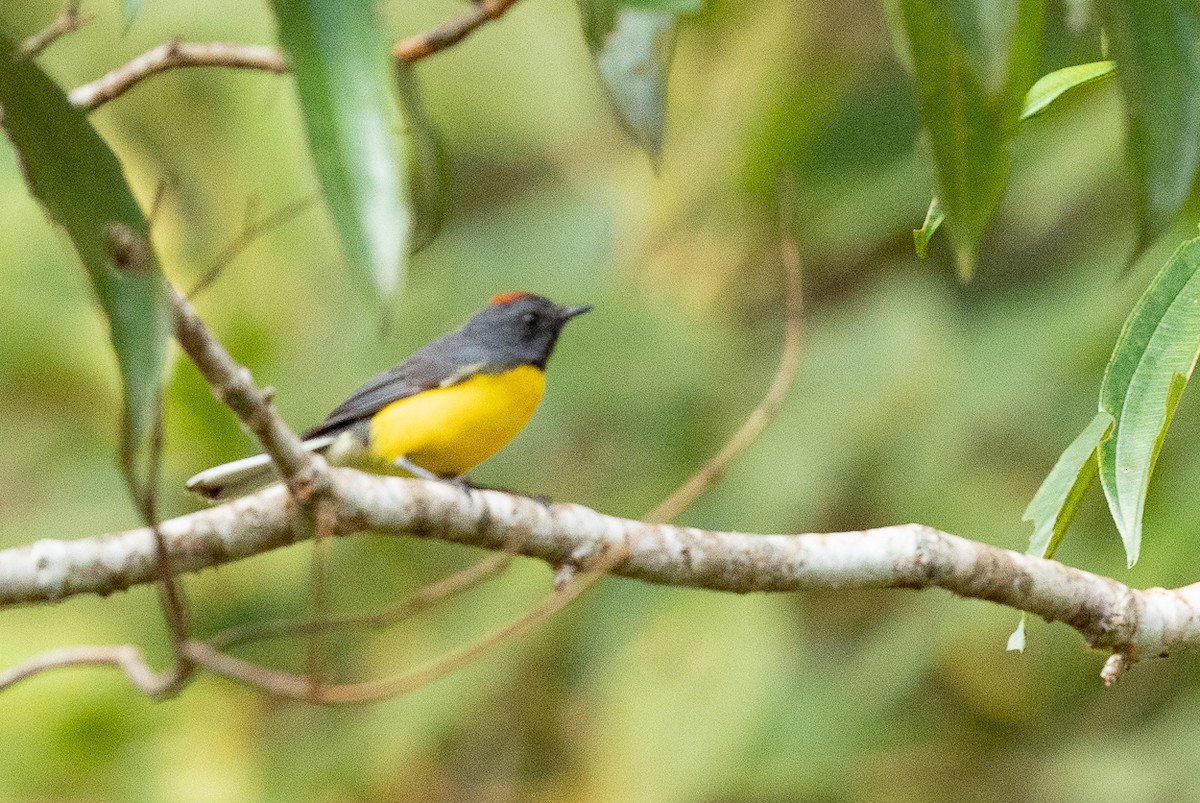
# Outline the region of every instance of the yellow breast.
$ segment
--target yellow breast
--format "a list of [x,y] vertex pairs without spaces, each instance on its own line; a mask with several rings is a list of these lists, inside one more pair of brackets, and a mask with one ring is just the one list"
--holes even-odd
[[528,364],[499,374],[481,374],[449,387],[432,389],[392,403],[375,415],[371,421],[369,449],[373,456],[389,463],[402,456],[422,467],[441,476],[458,476],[495,453],[518,433],[532,415],[544,391],[544,371]]

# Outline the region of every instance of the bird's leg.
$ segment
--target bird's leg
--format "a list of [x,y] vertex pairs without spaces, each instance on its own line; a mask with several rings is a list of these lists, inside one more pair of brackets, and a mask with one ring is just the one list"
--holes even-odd
[[432,481],[445,482],[444,478],[410,461],[407,457],[402,455],[393,460],[393,464],[397,467],[406,471],[418,478]]
[[448,483],[468,493],[473,490],[493,490],[530,499],[547,508],[551,502],[548,496],[528,494],[505,488],[490,486],[483,486],[473,483],[465,473],[449,478],[440,476],[414,463],[405,456],[401,456],[392,461],[395,466],[408,472],[418,478],[433,481]]

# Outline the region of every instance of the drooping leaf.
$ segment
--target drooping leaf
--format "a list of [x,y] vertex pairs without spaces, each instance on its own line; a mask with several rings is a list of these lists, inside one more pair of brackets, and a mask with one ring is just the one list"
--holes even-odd
[[133,489],[144,487],[148,441],[158,412],[158,397],[164,371],[170,326],[163,276],[148,237],[148,224],[125,180],[120,163],[80,110],[75,109],[59,87],[31,61],[15,56],[12,43],[0,37],[0,119],[17,154],[30,190],[57,224],[65,229],[87,271],[107,319],[122,379],[124,406],[122,425],[122,464]]
[[123,26],[126,32],[130,29],[137,15],[140,11],[144,3],[144,0],[123,0],[122,7],[122,16]]
[[413,225],[410,208],[407,133],[393,94],[390,58],[383,28],[376,18],[373,0],[270,0],[277,22],[279,41],[289,57],[296,82],[310,146],[327,206],[338,230],[346,256],[353,267],[370,279],[385,302],[394,294],[404,275]]
[[1140,229],[1138,253],[1169,225],[1187,198],[1200,162],[1200,48],[1200,7],[1192,0],[1103,0],[1100,5],[1128,116],[1128,150],[1138,175]]
[[[648,154],[655,165],[660,162],[664,133],[668,74],[678,25],[678,13],[648,7],[634,7],[609,0],[578,0],[584,35],[617,118],[621,125]],[[674,5],[685,7],[689,3],[681,2]]]
[[959,272],[964,279],[971,277],[976,246],[1003,193],[1008,173],[1007,141],[1015,134],[1024,95],[1033,81],[1040,38],[1042,0],[1004,0],[998,3],[981,0],[903,0],[903,13],[924,122],[929,131],[941,190],[939,195],[955,245]]
[[914,64],[908,41],[904,20],[904,13],[901,0],[882,0],[882,4],[890,41],[895,55],[902,67],[910,74],[914,71]]
[[[1105,412],[1099,412],[1080,434],[1063,452],[1025,510],[1023,520],[1033,522],[1034,528],[1026,554],[1038,557],[1049,558],[1053,556],[1073,518],[1084,495],[1097,473],[1097,456],[1099,444],[1111,436],[1113,417]],[[1016,630],[1010,636],[1006,647],[1008,651],[1024,652],[1026,644],[1026,616],[1023,612]]]
[[1084,493],[1097,473],[1096,455],[1100,444],[1110,436],[1114,423],[1113,418],[1108,412],[1100,411],[1062,454],[1025,510],[1023,520],[1033,522],[1034,528],[1026,554],[1048,558],[1054,554],[1076,512]]
[[921,228],[913,230],[914,248],[918,258],[923,259],[927,257],[929,244],[932,238],[946,217],[938,199],[935,195],[931,201]]
[[1098,453],[1099,474],[1112,516],[1120,532],[1130,567],[1136,562],[1140,548],[1143,512],[1151,474],[1172,416],[1200,351],[1200,237],[1182,245],[1155,277],[1126,320],[1111,357],[1101,385],[1099,408],[1115,419],[1114,435],[1102,443]]
[[443,224],[447,210],[446,203],[448,195],[448,160],[442,140],[424,108],[413,68],[402,60],[396,60],[396,84],[399,102],[406,128],[405,135],[408,157],[413,224],[411,251],[415,252],[432,241]]
[[1066,67],[1050,73],[1040,78],[1027,93],[1020,117],[1022,122],[1042,113],[1057,99],[1071,90],[1087,85],[1104,81],[1115,75],[1115,61],[1101,61]]

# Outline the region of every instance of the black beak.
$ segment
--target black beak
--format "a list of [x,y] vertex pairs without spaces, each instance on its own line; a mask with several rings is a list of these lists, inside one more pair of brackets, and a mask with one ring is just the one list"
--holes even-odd
[[585,313],[592,309],[592,305],[576,305],[578,306],[560,307],[559,312],[559,317],[564,322],[572,318]]

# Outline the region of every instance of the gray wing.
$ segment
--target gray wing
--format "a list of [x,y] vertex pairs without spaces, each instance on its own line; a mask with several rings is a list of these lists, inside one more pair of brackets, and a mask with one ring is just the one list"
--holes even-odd
[[402,363],[370,379],[333,410],[321,423],[304,433],[300,438],[307,439],[339,432],[367,419],[389,404],[429,389],[454,384],[485,368],[478,347],[462,338],[459,332],[454,332],[420,349]]

